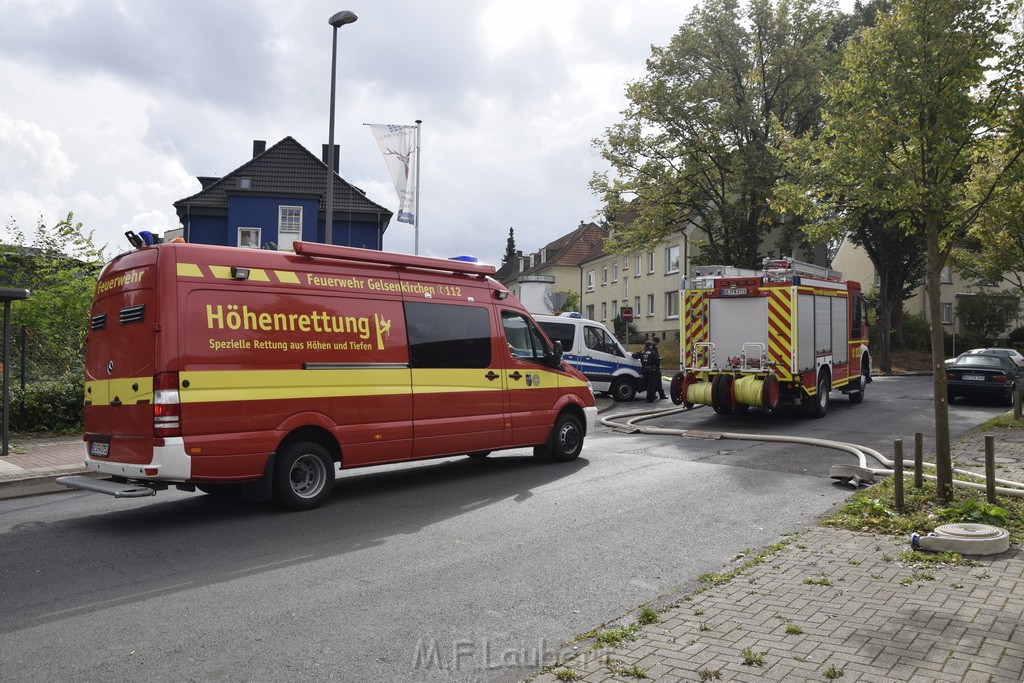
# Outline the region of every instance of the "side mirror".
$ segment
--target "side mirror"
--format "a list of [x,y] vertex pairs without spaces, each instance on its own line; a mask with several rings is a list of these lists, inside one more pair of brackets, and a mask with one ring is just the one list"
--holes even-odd
[[557,367],[562,364],[563,352],[562,346],[560,340],[556,340],[552,343],[554,344],[553,363],[553,367]]

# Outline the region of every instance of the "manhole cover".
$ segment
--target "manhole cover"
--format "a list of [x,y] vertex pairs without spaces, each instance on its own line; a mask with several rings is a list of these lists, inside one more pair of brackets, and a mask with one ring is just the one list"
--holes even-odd
[[[1023,462],[1021,458],[994,456],[994,464],[1017,464]],[[971,461],[984,464],[986,459],[984,455],[968,458]]]

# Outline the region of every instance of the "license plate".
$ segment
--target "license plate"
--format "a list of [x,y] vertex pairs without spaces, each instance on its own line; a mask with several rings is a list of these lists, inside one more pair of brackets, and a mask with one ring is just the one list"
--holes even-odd
[[973,375],[965,374],[961,376],[961,380],[968,381],[985,381],[985,377],[982,375]]
[[101,442],[91,442],[89,448],[90,455],[96,457],[109,457],[109,443]]
[[721,294],[724,296],[742,296],[748,294],[748,288],[738,288],[734,287],[721,290]]

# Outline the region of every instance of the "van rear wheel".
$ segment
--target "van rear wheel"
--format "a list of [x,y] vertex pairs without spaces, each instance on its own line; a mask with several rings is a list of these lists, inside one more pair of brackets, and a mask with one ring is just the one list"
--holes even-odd
[[274,480],[274,494],[278,503],[291,510],[307,510],[317,507],[329,497],[333,489],[335,478],[335,470],[334,463],[324,447],[314,442],[296,442],[287,447],[277,462]]
[[634,380],[629,377],[620,377],[613,382],[610,393],[615,401],[622,402],[628,402],[634,400],[636,393],[636,388]]
[[563,413],[557,419],[547,443],[534,447],[534,456],[561,462],[571,461],[578,457],[582,449],[584,434],[583,428],[579,419],[570,413]]

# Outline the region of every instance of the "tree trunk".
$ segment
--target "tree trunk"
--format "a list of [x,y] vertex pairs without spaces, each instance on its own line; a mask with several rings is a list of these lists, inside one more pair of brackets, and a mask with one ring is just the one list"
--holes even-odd
[[953,500],[952,465],[948,416],[947,384],[944,360],[944,341],[941,318],[940,277],[943,264],[940,254],[938,230],[938,214],[930,210],[925,216],[926,246],[927,253],[926,288],[928,302],[933,374],[937,492],[938,500],[945,505]]
[[891,353],[891,308],[888,295],[888,271],[880,271],[879,276],[878,322],[880,347],[879,352],[879,366],[884,373],[888,374],[892,372]]

